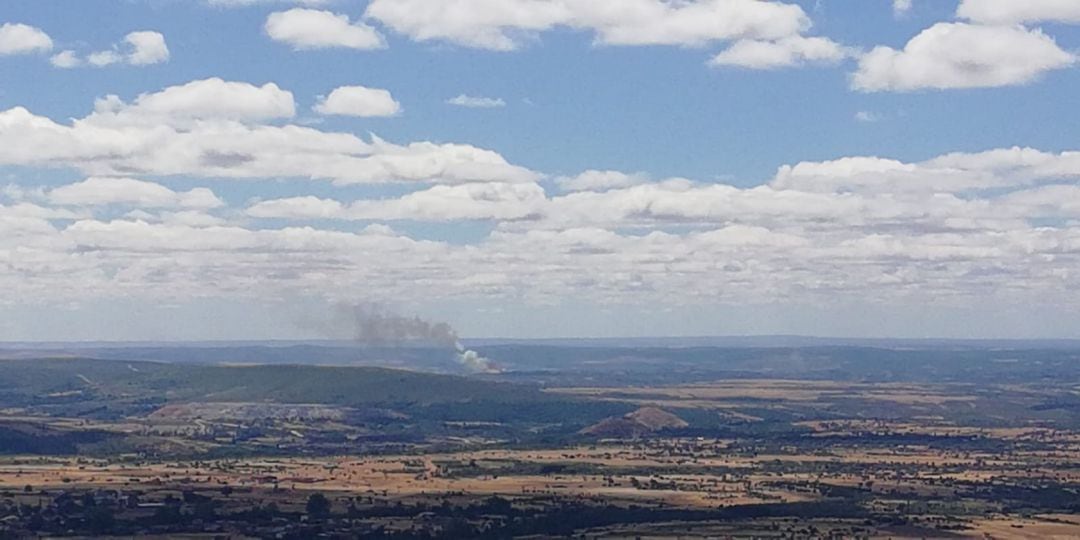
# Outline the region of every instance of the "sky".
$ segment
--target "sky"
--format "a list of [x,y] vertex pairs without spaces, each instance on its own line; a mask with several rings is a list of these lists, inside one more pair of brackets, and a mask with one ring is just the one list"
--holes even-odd
[[1070,0],[151,0],[5,0],[0,12],[0,341],[305,339],[336,337],[335,305],[370,304],[453,324],[463,336],[517,338],[792,334],[853,337],[1080,338],[1080,3]]

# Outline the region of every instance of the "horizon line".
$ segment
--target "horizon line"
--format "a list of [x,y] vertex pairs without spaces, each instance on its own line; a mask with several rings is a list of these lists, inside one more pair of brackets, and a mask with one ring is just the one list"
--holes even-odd
[[[897,337],[835,336],[800,334],[748,334],[740,335],[634,336],[595,336],[517,337],[460,337],[464,342],[522,342],[627,341],[728,340],[791,340],[857,342],[943,342],[947,343],[1010,342],[1074,342],[1080,344],[1080,337]],[[0,340],[0,347],[15,345],[133,345],[147,344],[170,345],[203,344],[255,344],[259,343],[274,344],[333,343],[342,344],[359,343],[348,338],[236,338],[232,339],[144,339],[122,340]]]

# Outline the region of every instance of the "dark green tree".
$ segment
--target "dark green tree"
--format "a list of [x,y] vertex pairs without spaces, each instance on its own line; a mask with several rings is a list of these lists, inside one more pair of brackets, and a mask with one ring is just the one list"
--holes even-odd
[[309,496],[306,506],[306,510],[309,515],[316,518],[323,518],[330,514],[331,508],[332,506],[330,500],[324,495],[320,493],[316,493]]

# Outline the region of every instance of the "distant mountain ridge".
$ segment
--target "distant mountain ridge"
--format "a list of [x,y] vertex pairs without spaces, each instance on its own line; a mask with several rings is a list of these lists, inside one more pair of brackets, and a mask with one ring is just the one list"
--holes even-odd
[[[891,348],[903,349],[948,348],[979,349],[1080,349],[1080,338],[939,338],[839,337],[778,334],[774,335],[730,336],[620,337],[586,338],[581,337],[559,338],[462,338],[463,345],[477,347],[502,345],[627,348],[656,347],[734,347],[738,348],[849,347]],[[374,349],[349,340],[237,340],[215,341],[148,341],[0,342],[0,351],[65,351],[178,348],[212,349],[221,348],[284,348],[307,347],[351,349]],[[435,348],[405,346],[401,347],[388,347],[381,350],[431,350]]]

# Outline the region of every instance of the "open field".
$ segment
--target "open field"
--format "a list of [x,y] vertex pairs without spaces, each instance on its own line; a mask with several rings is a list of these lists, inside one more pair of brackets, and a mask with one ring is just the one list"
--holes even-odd
[[[62,493],[135,492],[154,504],[189,493],[218,500],[222,511],[273,504],[282,512],[300,512],[310,494],[325,494],[343,509],[356,507],[358,496],[368,509],[407,506],[419,513],[447,501],[463,506],[497,498],[522,507],[552,509],[577,506],[650,512],[694,512],[694,534],[702,536],[759,528],[764,535],[780,522],[730,523],[733,518],[712,524],[696,523],[719,511],[858,501],[859,520],[823,520],[792,515],[788,526],[850,535],[856,528],[867,537],[926,536],[929,531],[964,537],[1020,538],[1080,535],[1080,519],[1067,511],[1076,500],[1072,486],[1080,486],[1080,453],[1075,434],[1016,429],[972,430],[957,427],[951,438],[975,433],[987,445],[1017,445],[1006,452],[933,444],[906,445],[874,444],[871,437],[854,449],[842,443],[821,447],[816,444],[839,432],[866,427],[856,423],[841,427],[832,422],[812,424],[811,449],[792,443],[770,449],[748,440],[658,437],[631,441],[605,441],[555,449],[494,449],[373,456],[169,461],[11,456],[0,461],[0,486],[11,498],[50,501]],[[651,523],[637,526],[585,527],[596,538],[660,535],[686,526]],[[917,432],[916,424],[892,425],[873,424],[877,436]],[[393,522],[377,519],[368,524],[394,528]],[[1033,441],[1039,441],[1038,448],[1026,448]]]

